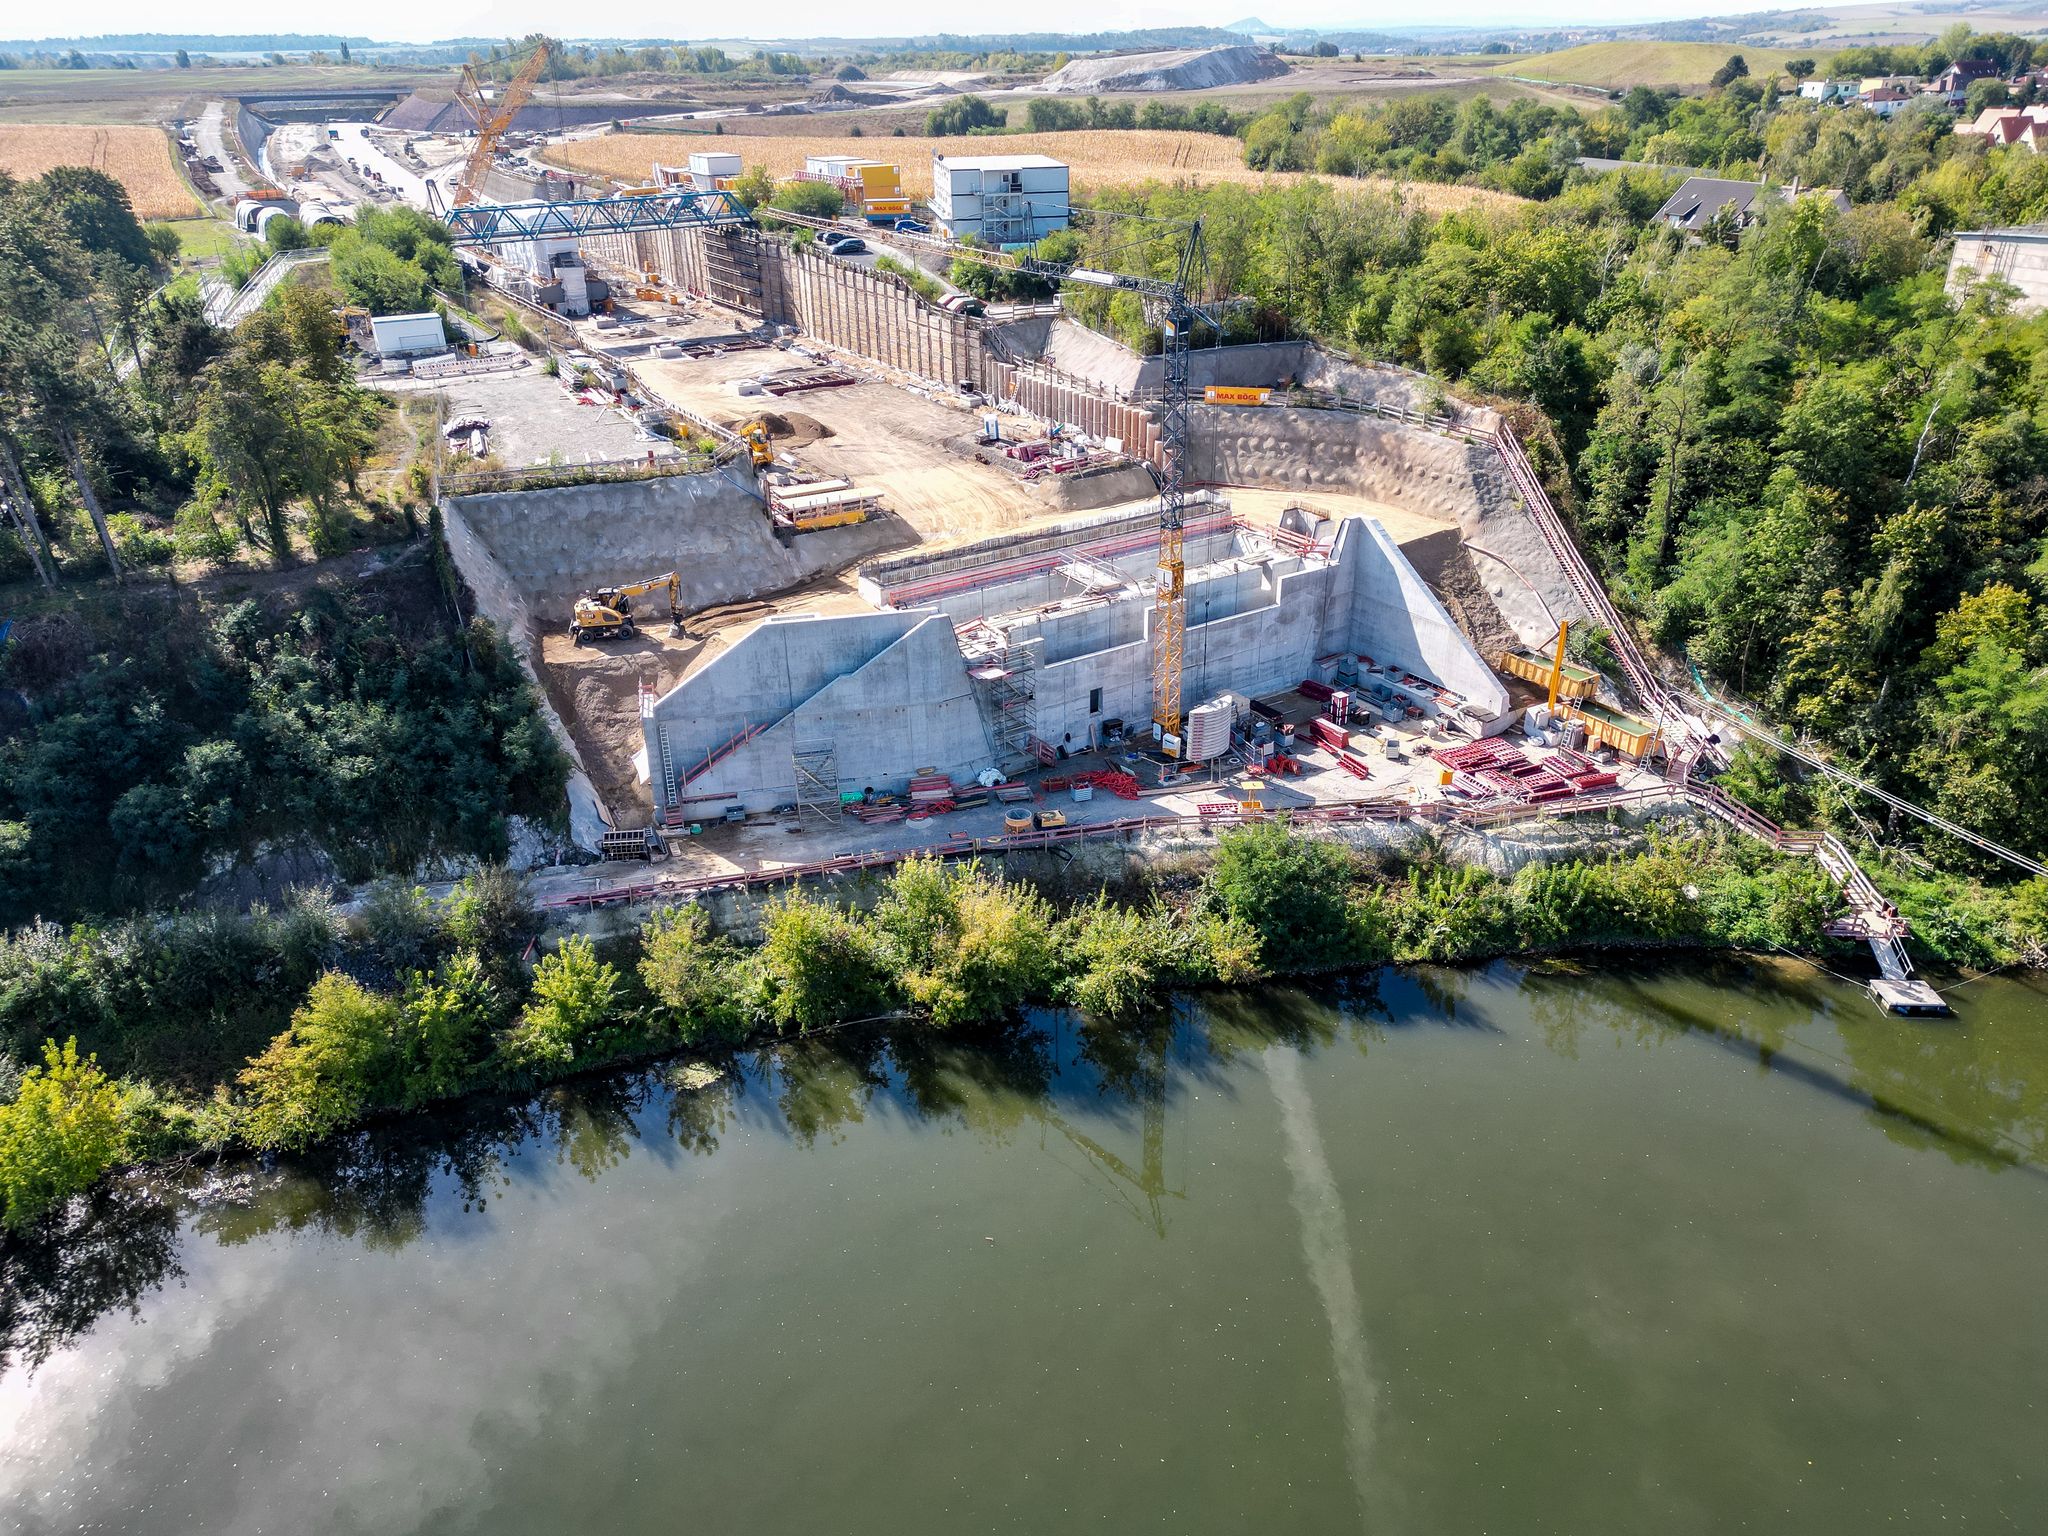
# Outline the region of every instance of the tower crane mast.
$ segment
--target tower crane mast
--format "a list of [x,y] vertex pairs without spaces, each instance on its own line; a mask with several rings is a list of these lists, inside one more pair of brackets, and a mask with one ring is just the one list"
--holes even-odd
[[1164,386],[1161,416],[1162,462],[1158,506],[1159,533],[1152,641],[1153,720],[1159,737],[1170,747],[1179,739],[1184,718],[1183,698],[1186,613],[1184,534],[1191,399],[1190,378],[1190,337],[1197,322],[1220,329],[1219,307],[1198,302],[1194,292],[1203,280],[1205,257],[1200,219],[1188,223],[1171,280],[1098,270],[1079,263],[1051,262],[1032,256],[1013,258],[998,252],[963,245],[953,253],[979,263],[1057,283],[1074,283],[1138,295],[1162,326]]

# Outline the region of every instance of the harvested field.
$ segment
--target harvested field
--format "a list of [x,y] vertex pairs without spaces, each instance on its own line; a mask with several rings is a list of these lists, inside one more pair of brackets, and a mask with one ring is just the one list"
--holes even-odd
[[28,124],[0,124],[0,169],[19,179],[28,180],[61,165],[84,166],[106,171],[124,186],[138,218],[182,218],[199,211],[198,201],[178,172],[167,135],[154,127]]
[[1789,50],[1719,43],[1644,40],[1589,43],[1547,54],[1513,55],[1493,66],[1498,73],[1533,79],[1620,89],[1641,85],[1701,89],[1734,52],[1742,54],[1752,74],[1760,77],[1779,71],[1792,54]]
[[[1004,135],[999,138],[887,138],[728,132],[722,135],[615,133],[549,147],[539,157],[565,168],[601,174],[623,182],[644,183],[652,163],[683,164],[691,151],[709,148],[739,154],[746,166],[762,165],[779,178],[801,171],[806,155],[841,154],[890,159],[901,169],[904,190],[915,199],[931,195],[931,153],[1034,153],[1050,155],[1072,166],[1075,183],[1097,187],[1157,181],[1227,182],[1253,186],[1284,185],[1304,179],[1299,173],[1269,173],[1245,166],[1240,140],[1221,135],[1163,130],[1088,130],[1058,133]],[[1400,185],[1409,197],[1434,212],[1483,204],[1503,207],[1522,200],[1486,189],[1366,177],[1333,181],[1334,186],[1381,190]]]

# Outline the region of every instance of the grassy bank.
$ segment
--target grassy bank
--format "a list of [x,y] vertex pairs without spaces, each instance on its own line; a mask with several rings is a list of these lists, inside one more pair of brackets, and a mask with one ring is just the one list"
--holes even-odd
[[[0,1186],[9,1227],[32,1226],[114,1165],[232,1147],[296,1152],[363,1120],[476,1092],[525,1089],[610,1063],[680,1050],[717,1050],[888,1015],[935,1031],[1000,1017],[1028,1003],[1070,1004],[1111,1023],[1145,1019],[1176,989],[1243,985],[1274,976],[1624,945],[1818,949],[1837,898],[1820,871],[1711,829],[1654,834],[1645,851],[1591,862],[1528,867],[1509,880],[1446,862],[1432,849],[1375,858],[1268,823],[1224,835],[1207,869],[1058,908],[1035,888],[978,866],[912,861],[878,884],[859,910],[795,891],[771,903],[753,946],[716,934],[696,907],[657,911],[632,937],[602,946],[574,936],[538,953],[539,922],[510,875],[482,873],[437,907],[411,887],[384,886],[347,922],[319,897],[249,918],[183,917],[105,927],[33,925],[0,942]],[[1969,912],[1981,953],[2021,959],[2023,911],[1988,899]]]

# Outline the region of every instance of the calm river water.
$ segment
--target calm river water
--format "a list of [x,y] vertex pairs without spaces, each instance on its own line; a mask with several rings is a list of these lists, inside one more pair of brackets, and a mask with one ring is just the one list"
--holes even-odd
[[12,1532],[851,1532],[1865,1533],[1882,1528],[2048,1529],[2048,988],[1994,978],[1964,988],[1956,1022],[1888,1020],[1854,990],[1792,963],[1394,973],[1319,997],[1283,989],[1188,1004],[1151,1038],[1095,1032],[1062,1015],[998,1041],[850,1040],[780,1050],[697,1093],[648,1072],[366,1138],[333,1166],[256,1176],[240,1194],[135,1191],[100,1202],[61,1251],[15,1255],[7,1281],[9,1364],[0,1379],[0,1527]]

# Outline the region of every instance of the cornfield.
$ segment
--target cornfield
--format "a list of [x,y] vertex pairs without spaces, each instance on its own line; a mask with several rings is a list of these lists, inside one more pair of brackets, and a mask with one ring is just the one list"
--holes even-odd
[[103,170],[124,185],[136,216],[147,219],[186,217],[200,210],[196,199],[177,171],[168,137],[158,128],[143,126],[0,124],[0,170],[18,179],[28,180],[58,166],[82,166]]
[[[693,150],[737,153],[748,168],[761,165],[779,179],[801,171],[806,155],[855,155],[898,164],[905,192],[914,199],[930,196],[932,155],[935,149],[951,154],[1044,154],[1070,165],[1076,187],[1132,186],[1146,181],[1283,185],[1303,179],[1300,173],[1263,172],[1244,165],[1240,140],[1220,135],[1166,130],[1086,130],[986,138],[864,137],[726,133],[722,135],[617,133],[556,145],[541,157],[567,169],[603,175],[625,184],[645,184],[655,163],[682,165]],[[1436,213],[1481,204],[1501,206],[1521,201],[1509,195],[1477,188],[1418,182],[1401,184],[1412,202]],[[1385,178],[1329,178],[1334,185],[1384,190],[1396,184]]]

